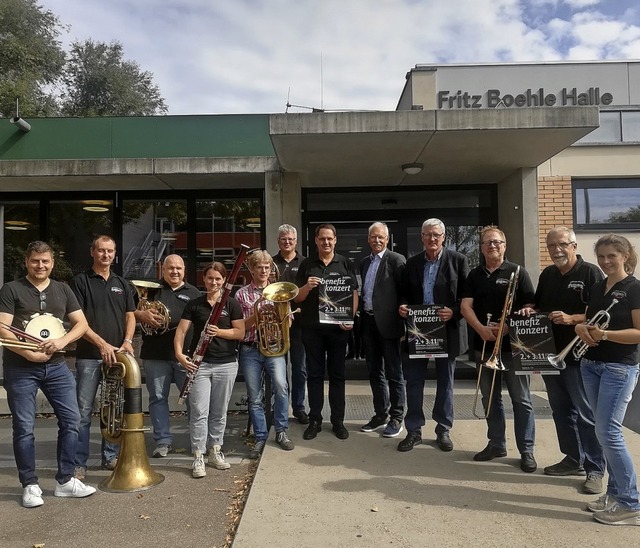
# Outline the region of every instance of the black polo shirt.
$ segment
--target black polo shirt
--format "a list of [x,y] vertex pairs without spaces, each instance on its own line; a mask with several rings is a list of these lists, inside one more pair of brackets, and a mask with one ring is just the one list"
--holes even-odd
[[[108,343],[116,347],[120,347],[124,341],[125,331],[125,314],[135,310],[134,291],[132,287],[124,278],[111,272],[107,281],[93,270],[92,268],[74,277],[71,283],[71,287],[87,319],[90,328]],[[77,341],[76,358],[81,359],[101,359],[100,350],[86,339],[82,338]]]
[[279,281],[295,283],[296,281],[296,276],[300,265],[305,258],[305,257],[296,252],[295,257],[288,262],[282,257],[280,251],[277,254],[273,256],[273,260],[279,271]]
[[[473,310],[480,322],[486,324],[487,314],[491,312],[491,322],[498,323],[501,318],[507,293],[510,276],[519,266],[506,260],[495,271],[489,272],[483,264],[471,270],[465,284],[462,298],[473,298]],[[517,287],[513,305],[512,312],[521,308],[526,304],[532,304],[535,300],[535,292],[529,275],[524,268],[520,267]],[[481,351],[484,342],[478,334],[474,332],[474,348]],[[510,353],[511,349],[508,335],[503,337],[502,352]]]
[[[618,302],[609,310],[610,322],[607,329],[614,330],[633,328],[632,310],[640,309],[640,283],[634,276],[630,275],[615,284],[611,290],[605,295],[606,280],[595,284],[591,290],[591,297],[587,310],[587,320],[591,319],[598,311],[607,309],[615,298]],[[625,344],[615,343],[608,340],[599,342],[598,346],[589,348],[584,357],[590,360],[630,365],[638,364],[640,360],[639,344]]]
[[[34,315],[49,314],[60,320],[67,320],[67,315],[81,309],[78,301],[72,291],[66,284],[51,279],[47,287],[41,292],[25,277],[4,284],[0,290],[0,312],[13,315],[12,326],[24,330],[28,322]],[[4,353],[4,364],[9,365],[22,366],[35,364],[8,349]],[[57,363],[64,360],[64,356],[56,352],[47,363]],[[41,302],[47,303],[41,307]],[[45,365],[41,362],[36,365]]]
[[[595,265],[584,261],[582,257],[578,254],[576,264],[564,275],[554,264],[545,268],[539,278],[535,299],[536,309],[547,315],[554,311],[561,311],[567,314],[583,314],[590,299],[590,291],[592,286],[603,279],[602,271]],[[575,337],[575,326],[553,324],[553,331],[556,348],[558,352],[565,348]],[[575,363],[570,354],[565,361],[569,363]]]
[[[351,290],[352,292],[358,289],[358,282],[353,264],[345,257],[336,253],[331,262],[327,265],[319,258],[307,258],[303,260],[299,267],[296,277],[296,284],[300,287],[304,286],[307,282],[309,277],[313,276],[321,278],[329,276],[351,276]],[[301,307],[301,312],[298,316],[299,324],[303,328],[338,327],[336,326],[324,326],[319,323],[319,288],[315,287],[310,291],[305,300],[297,304]]]
[[[187,303],[181,318],[192,322],[194,334],[189,350],[189,356],[193,357],[201,335],[212,311],[212,307],[207,300],[206,296],[202,296]],[[203,359],[205,363],[220,364],[228,363],[237,359],[236,350],[238,341],[225,339],[213,336],[209,343]],[[232,329],[232,321],[243,319],[242,309],[238,301],[234,297],[229,297],[217,323],[220,329]]]
[[[151,300],[161,301],[168,308],[170,319],[168,329],[165,333],[157,335],[142,335],[142,345],[140,358],[145,359],[175,361],[174,344],[175,331],[187,304],[191,301],[200,297],[202,293],[191,284],[185,283],[175,290],[163,279],[161,283],[162,287],[152,293]],[[191,343],[193,332],[192,327],[185,336],[184,351],[188,349]]]

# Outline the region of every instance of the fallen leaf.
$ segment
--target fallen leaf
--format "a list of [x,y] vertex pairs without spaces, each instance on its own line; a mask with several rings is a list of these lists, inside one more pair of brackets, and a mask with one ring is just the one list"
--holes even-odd
[[34,543],[33,546],[33,548],[43,548],[45,547],[45,543]]
[[379,511],[377,506],[376,506],[372,508],[371,507],[371,512],[377,512]]
[[230,492],[230,489],[222,488],[214,488],[213,491],[222,492]]
[[150,519],[150,516],[145,514],[140,514],[139,517],[139,519],[146,520]]

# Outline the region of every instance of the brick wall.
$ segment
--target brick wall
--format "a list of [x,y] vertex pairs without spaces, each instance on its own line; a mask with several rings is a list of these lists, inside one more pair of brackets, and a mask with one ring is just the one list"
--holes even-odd
[[540,266],[541,270],[551,263],[546,248],[546,235],[551,228],[562,225],[573,227],[571,176],[546,176],[538,178],[539,235],[539,246]]

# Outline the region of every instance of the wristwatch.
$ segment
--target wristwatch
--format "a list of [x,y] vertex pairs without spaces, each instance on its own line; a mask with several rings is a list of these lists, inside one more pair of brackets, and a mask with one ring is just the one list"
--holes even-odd
[[124,341],[125,342],[131,344],[134,342],[130,339],[129,338],[125,338]]
[[608,334],[606,330],[603,330],[603,334],[601,340],[605,341],[608,340]]

